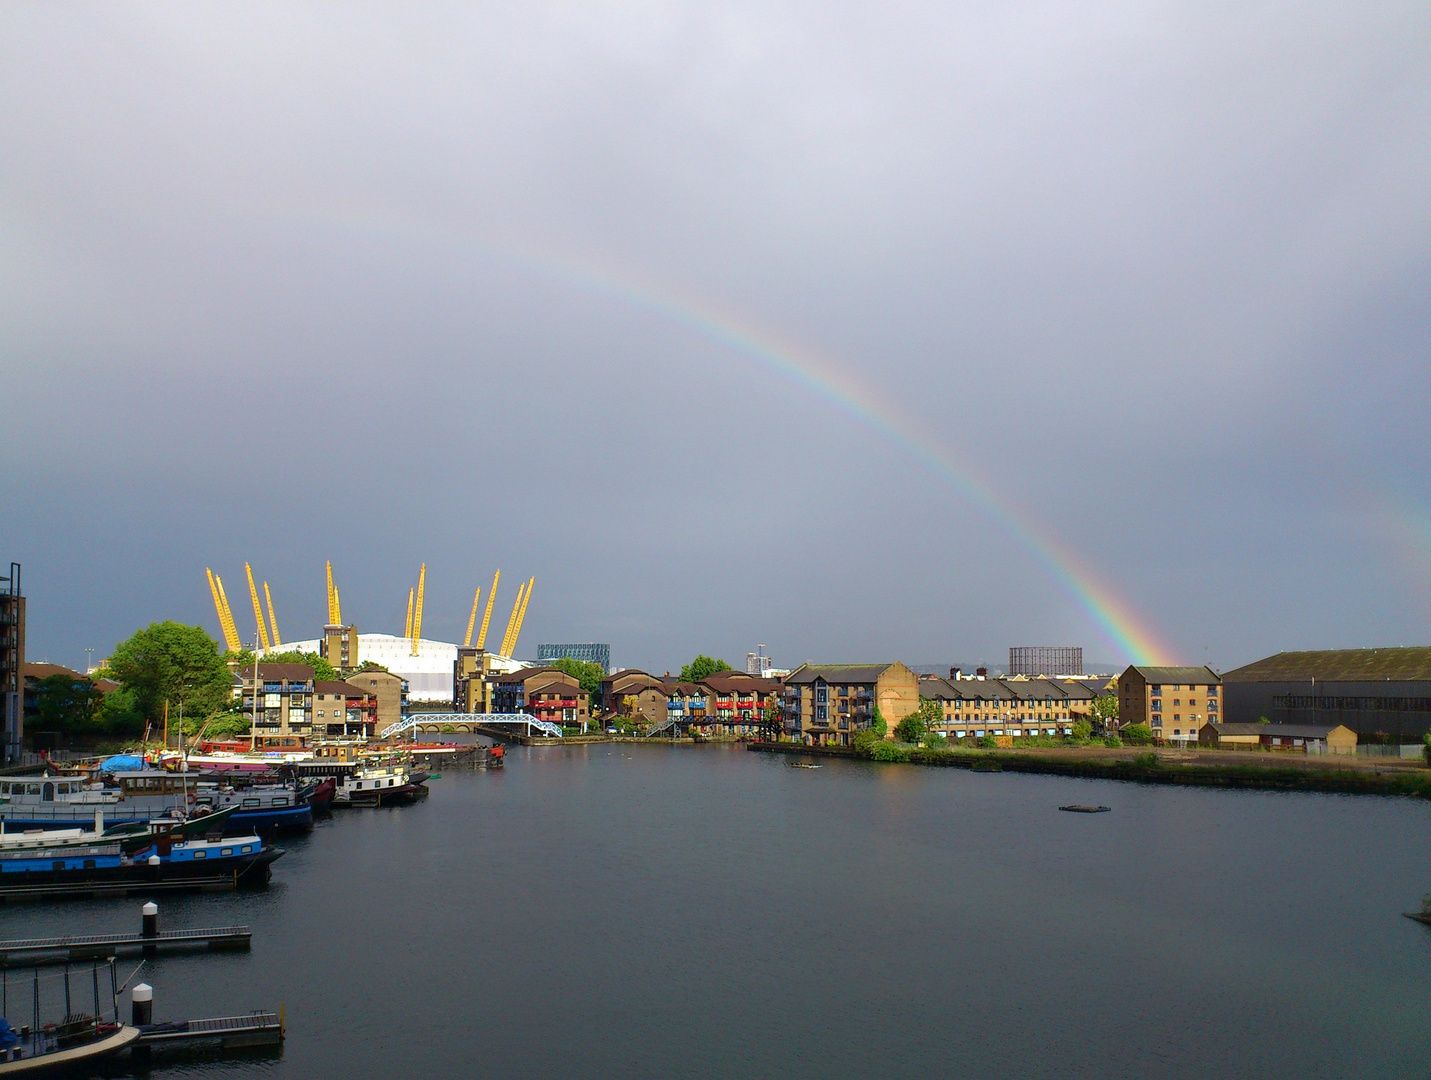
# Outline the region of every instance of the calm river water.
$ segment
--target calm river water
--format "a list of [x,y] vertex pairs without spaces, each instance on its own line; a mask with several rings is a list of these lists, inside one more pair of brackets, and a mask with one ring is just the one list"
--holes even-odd
[[[163,900],[165,927],[248,923],[255,933],[252,953],[161,958],[145,969],[160,1020],[285,1006],[290,1035],[281,1055],[220,1064],[169,1063],[154,1076],[246,1075],[344,1080],[372,1077],[933,1077],[1414,1077],[1431,1067],[1431,930],[1399,917],[1431,889],[1431,805],[1403,800],[1209,791],[830,761],[821,770],[788,769],[784,758],[730,748],[602,745],[511,751],[504,773],[446,773],[418,807],[340,813],[288,847],[268,892]],[[0,936],[138,927],[138,900],[0,910]],[[1058,813],[1066,802],[1103,802],[1108,815]]]

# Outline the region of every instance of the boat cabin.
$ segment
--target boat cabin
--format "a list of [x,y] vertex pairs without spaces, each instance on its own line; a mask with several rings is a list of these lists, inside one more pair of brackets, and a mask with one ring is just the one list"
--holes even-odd
[[194,794],[201,783],[194,774],[170,773],[159,770],[146,770],[130,772],[117,772],[112,775],[125,797],[153,795]]
[[113,802],[116,797],[96,789],[88,789],[85,779],[74,777],[54,777],[44,776],[0,781],[0,799],[18,803],[83,802]]

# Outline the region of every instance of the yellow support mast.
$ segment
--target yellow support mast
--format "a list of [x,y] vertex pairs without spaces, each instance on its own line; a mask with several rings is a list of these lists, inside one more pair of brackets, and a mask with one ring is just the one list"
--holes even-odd
[[527,582],[517,586],[517,601],[512,606],[511,618],[507,618],[507,631],[502,637],[502,656],[511,657],[512,651],[517,645],[517,623],[521,621],[522,605],[527,599]]
[[494,575],[494,579],[489,594],[489,598],[486,605],[477,643],[477,649],[485,651],[485,642],[489,627],[497,588],[500,577],[500,568]]
[[269,587],[269,585],[266,581],[262,584],[267,608],[269,621],[271,629],[273,645],[276,647],[281,647],[281,641]]
[[515,647],[519,637],[534,584],[534,576],[527,583],[525,594],[522,599],[521,608],[517,616],[516,624],[513,630],[509,650],[505,655],[512,656],[515,652]]
[[479,586],[474,594],[474,599],[465,634],[463,644],[464,648],[470,647],[472,639],[480,597],[480,588]]
[[519,587],[512,611],[502,639],[500,654],[505,657],[510,657],[510,651],[513,632],[521,606],[525,590],[525,582]]
[[405,623],[404,637],[410,640],[412,635],[413,606],[415,594],[414,590],[410,588],[407,606],[407,611]]
[[236,629],[230,626],[224,604],[217,585],[215,576],[210,569],[206,567],[206,573],[221,630],[227,649],[234,652],[242,648]]
[[419,656],[419,647],[425,587],[425,563],[421,565],[416,595],[416,603],[413,613],[411,632],[411,656]]
[[246,561],[245,569],[258,631],[258,638],[265,652],[272,648],[269,638],[250,565]]
[[331,561],[327,561],[326,565],[328,612],[328,620],[330,625],[340,625],[340,611],[337,598],[337,591],[333,581]]
[[242,648],[242,642],[236,627],[230,604],[227,600],[225,591],[221,577],[215,573],[214,578],[223,608],[223,616],[225,620],[226,632],[226,637],[231,640],[240,642],[238,648]]

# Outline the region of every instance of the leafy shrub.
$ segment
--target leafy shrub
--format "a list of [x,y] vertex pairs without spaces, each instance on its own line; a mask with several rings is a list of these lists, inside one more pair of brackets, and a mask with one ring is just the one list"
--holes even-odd
[[881,739],[870,750],[868,755],[871,760],[885,762],[907,762],[909,758],[909,749],[889,741]]
[[978,738],[978,746],[982,748],[989,749],[997,748],[998,744],[996,736],[991,735],[986,735]]
[[934,749],[947,749],[949,746],[949,741],[947,737],[940,733],[929,733],[924,740],[924,744],[927,748]]
[[1424,745],[1423,748],[1423,754],[1428,766],[1431,766],[1431,732],[1428,732],[1423,738]]
[[1117,734],[1105,736],[1102,741],[1104,746],[1115,748],[1123,746],[1123,741]]
[[1153,768],[1159,766],[1159,759],[1156,753],[1150,752],[1138,755],[1132,760],[1132,764],[1136,767],[1141,768]]
[[1123,742],[1132,745],[1151,745],[1154,738],[1153,733],[1149,725],[1142,723],[1135,723],[1123,729],[1121,735]]
[[1074,722],[1072,726],[1072,739],[1080,741],[1086,741],[1090,739],[1092,734],[1092,725],[1087,719],[1079,719]]

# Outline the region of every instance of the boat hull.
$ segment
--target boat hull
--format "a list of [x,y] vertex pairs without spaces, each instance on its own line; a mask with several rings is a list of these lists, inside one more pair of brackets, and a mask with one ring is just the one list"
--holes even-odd
[[0,1077],[23,1076],[42,1076],[56,1074],[74,1074],[93,1064],[111,1057],[131,1046],[140,1035],[139,1028],[125,1025],[111,1034],[88,1043],[49,1053],[7,1061],[0,1061]]
[[9,902],[76,897],[124,896],[132,892],[173,891],[227,891],[245,887],[262,888],[270,881],[272,863],[284,854],[283,849],[269,846],[251,854],[212,860],[165,860],[155,867],[142,858],[129,863],[119,859],[70,857],[51,860],[10,860],[0,873],[0,901]]

